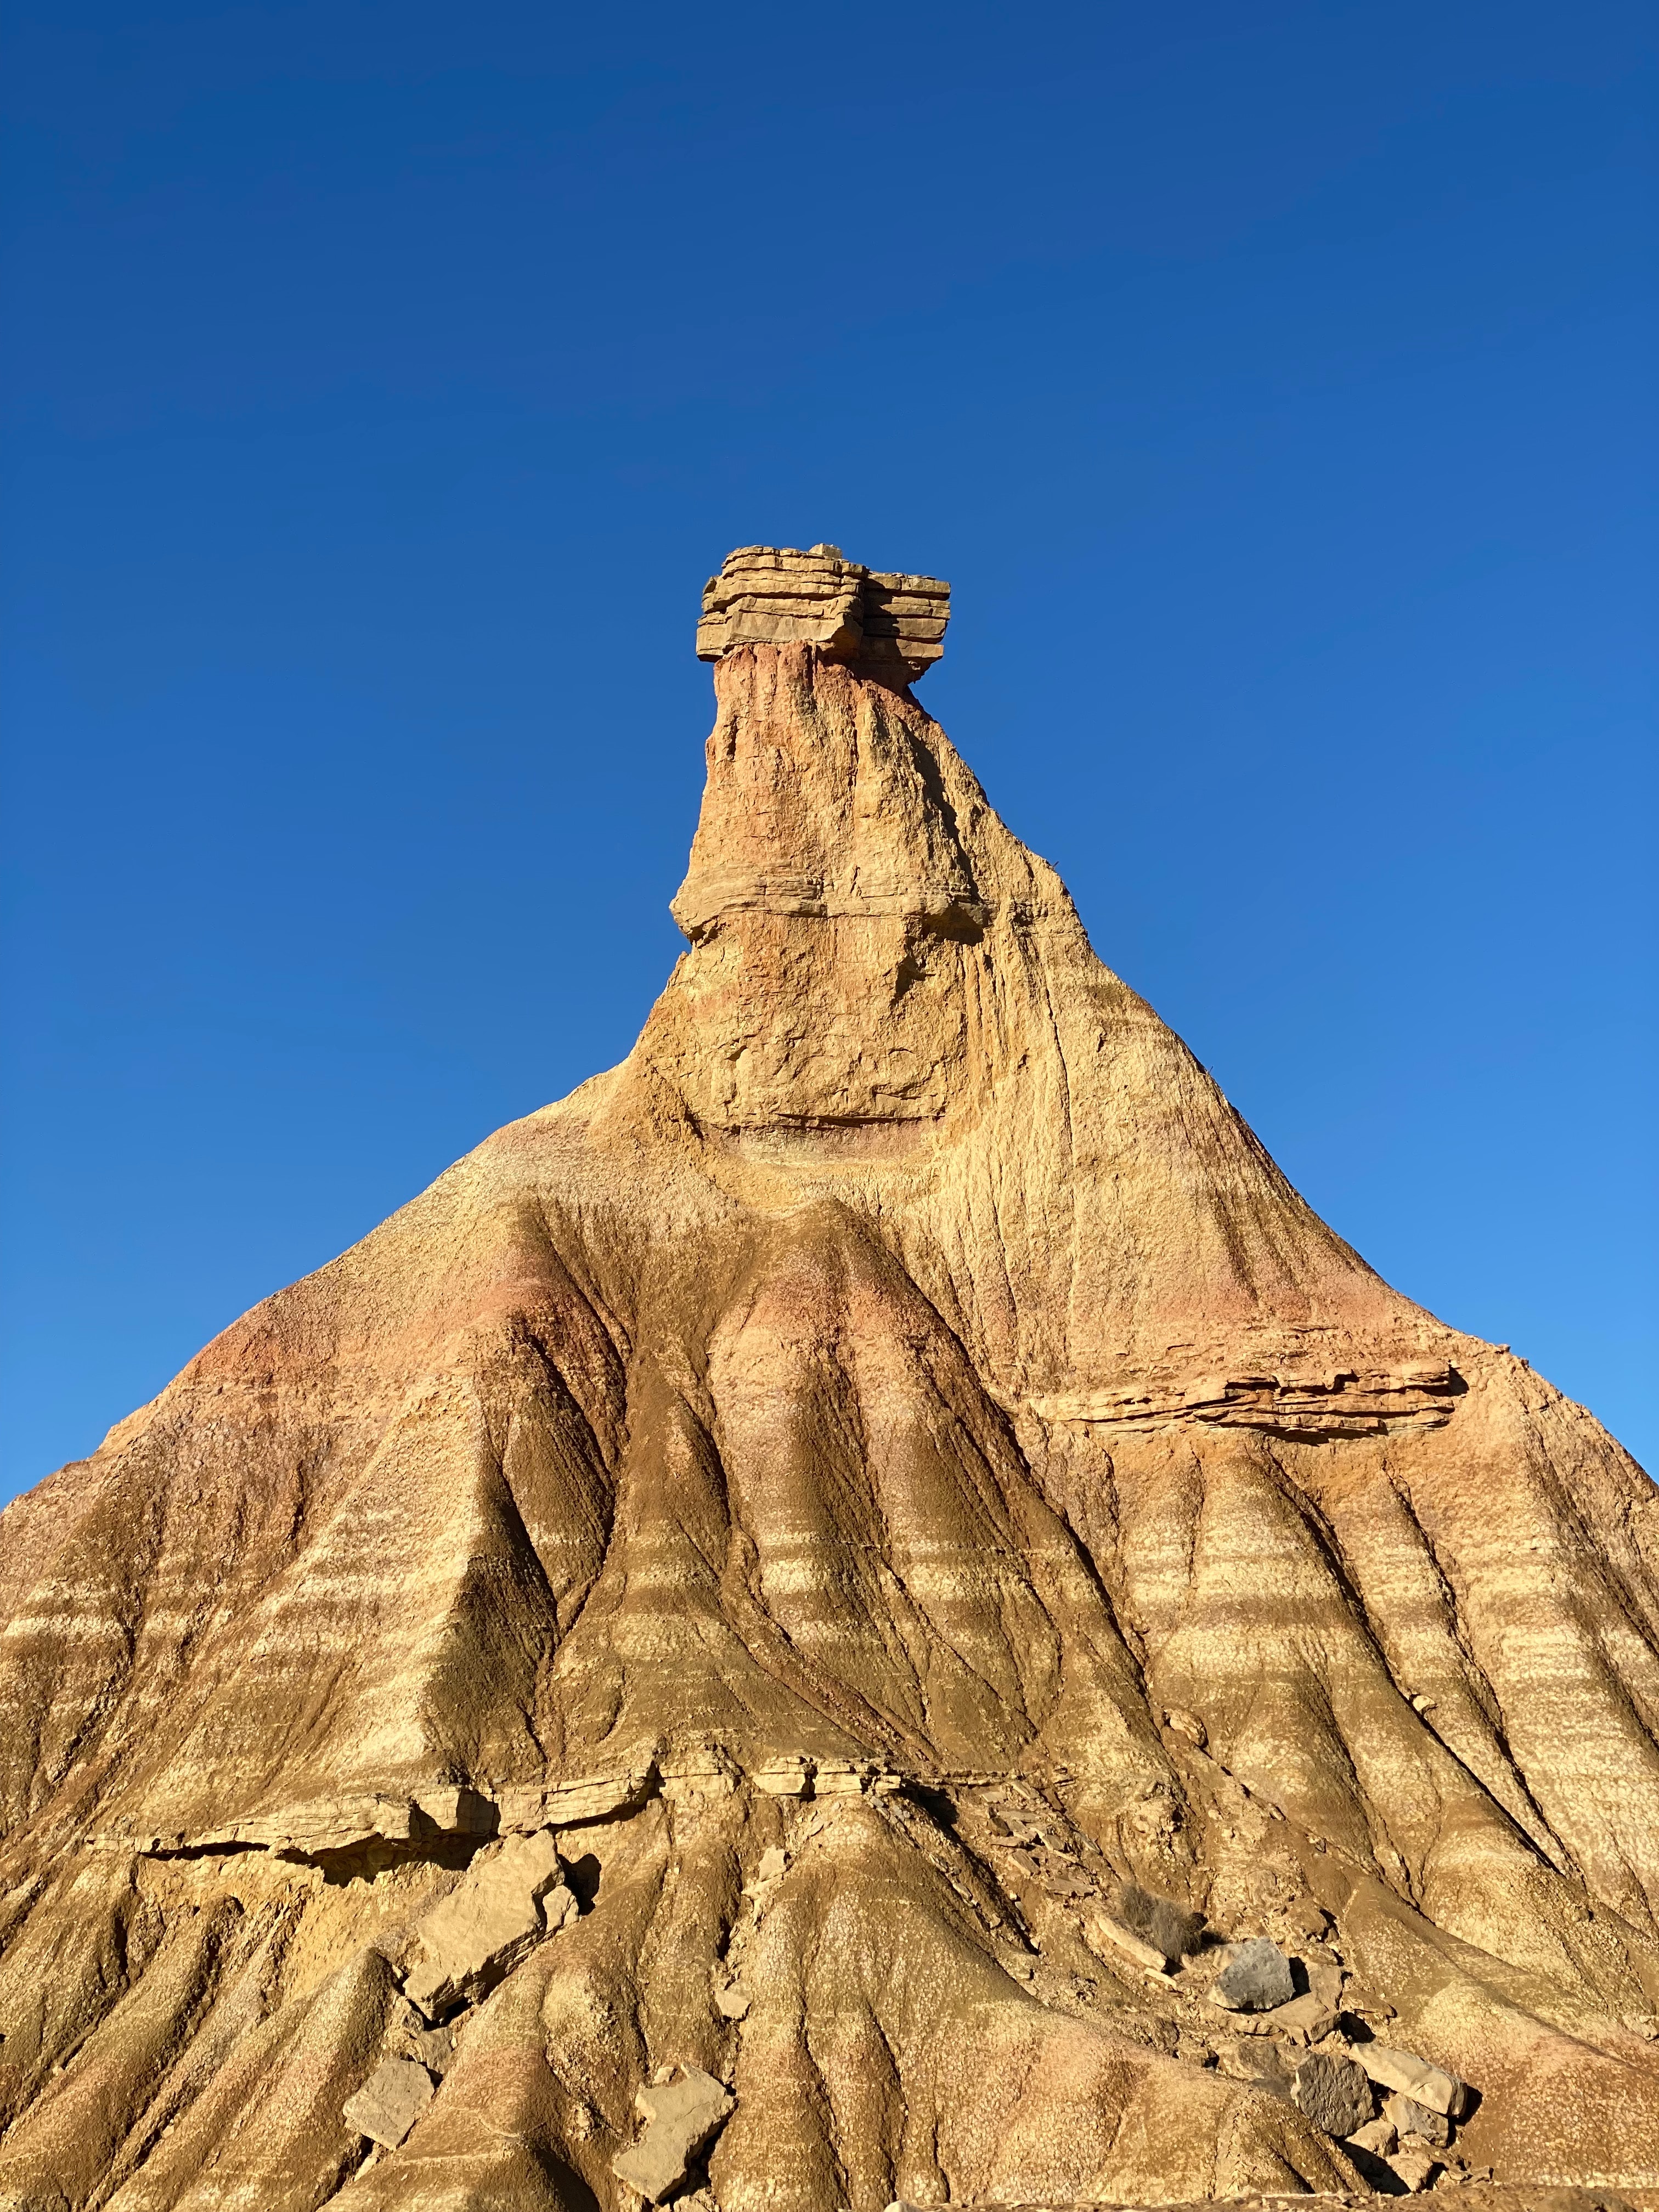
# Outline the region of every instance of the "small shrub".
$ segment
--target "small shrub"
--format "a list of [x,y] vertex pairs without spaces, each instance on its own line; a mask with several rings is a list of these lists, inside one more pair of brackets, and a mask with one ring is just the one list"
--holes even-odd
[[1202,1942],[1205,1917],[1172,1902],[1150,1893],[1135,1883],[1127,1883],[1120,1893],[1119,1911],[1125,1926],[1158,1949],[1172,1963],[1197,1950]]

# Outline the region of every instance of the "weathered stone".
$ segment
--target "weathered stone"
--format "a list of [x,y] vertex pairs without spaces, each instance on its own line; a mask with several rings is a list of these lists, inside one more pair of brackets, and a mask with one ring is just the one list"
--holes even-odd
[[1308,1992],[1261,2015],[1264,2025],[1273,2032],[1285,2035],[1290,2041],[1305,2046],[1318,2041],[1335,2027],[1337,2015],[1319,1996]]
[[644,1766],[614,1774],[574,1781],[544,1791],[544,1818],[553,1827],[602,1820],[628,1811],[646,1802],[657,1788],[658,1777],[654,1766]]
[[1344,1971],[1339,1964],[1327,1960],[1310,1958],[1304,1960],[1310,1993],[1334,2013],[1340,2011],[1345,1983]]
[[1294,2070],[1292,2094],[1302,2112],[1328,2135],[1339,2138],[1348,2137],[1373,2118],[1375,2101],[1372,2088],[1363,2069],[1351,2059],[1328,2053],[1313,2052],[1302,2061]]
[[1452,2142],[1453,2124],[1445,2115],[1396,2090],[1383,2100],[1382,2112],[1395,2127],[1400,2136],[1417,2136],[1430,2148],[1444,2148]]
[[1287,2096],[1291,2091],[1292,2070],[1276,2045],[1265,2039],[1258,2042],[1224,2041],[1218,2051],[1218,2069],[1230,2078],[1270,2087],[1276,2095]]
[[1346,2140],[1350,2146],[1379,2158],[1387,2158],[1397,2147],[1397,2130],[1387,2117],[1380,2117],[1355,2130]]
[[405,1993],[430,2019],[438,2020],[460,2002],[473,2001],[505,1976],[544,1936],[555,1933],[577,1913],[576,1899],[561,1881],[562,1870],[552,1832],[544,1831],[529,1836],[511,1838],[494,1854],[476,1865],[418,1925],[421,1957],[404,1980]]
[[875,1771],[872,1764],[835,1759],[824,1759],[817,1762],[812,1785],[814,1797],[822,1798],[857,1796],[862,1793]]
[[1103,1956],[1113,1950],[1143,1969],[1160,1974],[1166,1974],[1170,1962],[1161,1948],[1143,1940],[1111,1915],[1097,1912],[1090,1915],[1085,1923],[1085,1936],[1097,1955]]
[[430,2026],[423,2014],[406,1997],[398,1996],[387,2025],[387,2033],[394,2055],[416,2060],[435,2075],[441,2076],[453,2052],[453,2034],[448,2026]]
[[792,1755],[767,1760],[755,1768],[750,1778],[755,1786],[765,1794],[789,1797],[804,1797],[810,1790],[812,1774],[812,1764],[802,1756]]
[[949,610],[949,585],[931,577],[874,572],[848,560],[834,546],[821,544],[807,550],[758,546],[735,549],[705,588],[697,632],[697,653],[704,659],[717,659],[738,646],[806,643],[830,657],[897,680],[913,681],[941,656]]
[[1210,2000],[1230,2009],[1263,2013],[1289,2003],[1296,1995],[1290,1962],[1272,1939],[1258,1937],[1232,1946],[1231,1956],[1211,1985]]
[[1410,2053],[1374,2042],[1356,2044],[1353,2054],[1372,2081],[1380,2086],[1401,2094],[1432,2112],[1456,2120],[1467,2116],[1472,2100],[1472,2090],[1456,2076]]
[[347,2123],[360,2134],[391,2150],[402,2143],[432,2100],[434,2092],[433,2078],[425,2067],[410,2058],[392,2057],[382,2060],[361,2088],[343,2103],[343,2112]]
[[713,2139],[736,2106],[734,2099],[720,2082],[693,2066],[678,2069],[678,2078],[665,2084],[647,2084],[638,2091],[635,2105],[647,2124],[634,2144],[613,2157],[612,2168],[620,2179],[653,2205],[661,2203],[684,2184],[692,2162]]
[[1427,2190],[1439,2168],[1439,2163],[1431,2150],[1422,2147],[1403,2145],[1385,2161],[1409,2194]]

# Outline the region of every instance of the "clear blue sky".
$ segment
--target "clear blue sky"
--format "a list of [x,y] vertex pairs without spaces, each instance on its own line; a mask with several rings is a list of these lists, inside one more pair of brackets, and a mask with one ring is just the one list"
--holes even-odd
[[679,945],[667,911],[695,818],[709,694],[690,641],[700,583],[733,543],[835,541],[866,562],[939,572],[956,586],[949,654],[922,690],[1015,829],[1062,870],[1102,953],[1182,1032],[1313,1203],[1392,1279],[1455,1323],[1512,1343],[1656,1465],[1653,15],[1636,3],[909,5],[902,8],[319,4],[172,7],[13,0],[5,71],[4,1353],[0,1491],[84,1452],[240,1310],[344,1248],[486,1134],[624,1054]]

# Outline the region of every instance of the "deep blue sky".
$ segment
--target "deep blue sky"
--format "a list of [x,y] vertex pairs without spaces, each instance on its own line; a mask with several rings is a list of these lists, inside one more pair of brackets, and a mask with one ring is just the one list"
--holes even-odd
[[914,5],[891,9],[327,3],[183,9],[16,0],[4,70],[6,960],[3,1494],[83,1452],[243,1308],[345,1247],[484,1135],[623,1054],[679,945],[666,909],[694,823],[709,696],[690,638],[701,581],[733,543],[836,541],[856,558],[953,580],[950,653],[922,689],[1012,825],[1066,876],[1101,952],[1184,1034],[1310,1200],[1391,1279],[1455,1323],[1512,1343],[1656,1466],[1655,1228],[1653,18],[1643,4]]

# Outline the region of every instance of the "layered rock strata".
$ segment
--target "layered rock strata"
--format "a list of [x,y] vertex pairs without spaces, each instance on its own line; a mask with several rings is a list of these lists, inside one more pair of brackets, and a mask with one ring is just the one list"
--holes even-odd
[[[1595,1421],[1507,1352],[1452,1330],[1386,1285],[1297,1195],[1186,1046],[1097,957],[1055,874],[1013,836],[905,685],[817,641],[724,646],[702,815],[675,908],[690,941],[626,1062],[493,1137],[352,1250],[227,1329],[152,1403],[0,1516],[0,2206],[130,2211],[632,2205],[628,2165],[664,2089],[707,2077],[732,2103],[647,2178],[732,2212],[878,2212],[890,2201],[1063,2204],[1365,2187],[1380,2153],[1330,2134],[1292,2094],[1309,2055],[1394,2067],[1401,2112],[1441,2080],[1474,2087],[1441,2144],[1378,2115],[1423,2175],[1490,2168],[1501,2185],[1659,2188],[1659,1527],[1647,1478]],[[1218,1943],[1276,1942],[1297,1994],[1265,2009],[1227,2009]]]
[[867,675],[908,685],[941,657],[949,611],[949,585],[932,577],[876,572],[847,560],[836,547],[823,544],[805,550],[759,546],[736,549],[705,587],[696,642],[700,658],[714,661],[743,645],[811,643],[823,657],[854,664]]

